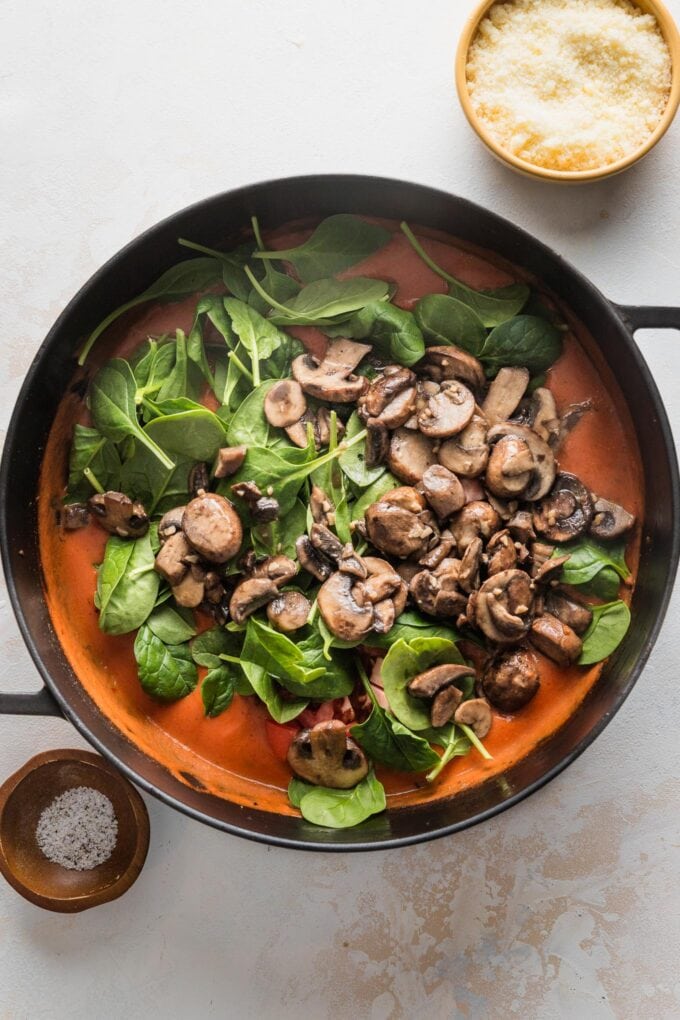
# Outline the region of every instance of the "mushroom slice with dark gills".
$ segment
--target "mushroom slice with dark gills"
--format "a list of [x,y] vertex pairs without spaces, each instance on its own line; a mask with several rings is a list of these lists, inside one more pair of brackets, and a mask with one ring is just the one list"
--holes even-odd
[[266,419],[272,426],[283,428],[292,425],[303,416],[307,408],[307,403],[300,384],[293,379],[282,379],[274,384],[265,396],[263,408]]
[[350,789],[357,785],[368,773],[368,760],[355,741],[348,737],[346,724],[338,719],[319,723],[310,729],[301,731],[291,742],[287,756],[288,764],[296,776],[310,783],[334,789]]
[[417,402],[417,391],[414,385],[395,396],[379,415],[378,420],[391,430],[404,426],[414,414]]
[[282,554],[272,556],[268,557],[258,563],[256,563],[250,572],[250,577],[255,577],[266,578],[274,582],[279,589],[289,583],[296,575],[298,571],[298,567],[294,560]]
[[546,442],[528,427],[510,422],[493,426],[489,431],[488,436],[489,443],[495,443],[506,437],[512,437],[525,443],[533,457],[534,465],[529,483],[520,495],[523,500],[534,501],[542,499],[550,490],[554,482],[557,470],[553,452]]
[[438,463],[433,441],[417,431],[405,428],[400,428],[392,433],[387,459],[387,463],[390,470],[400,481],[410,485],[416,484],[421,481],[425,471],[430,467]]
[[327,526],[315,522],[310,529],[309,534],[310,540],[314,548],[337,566],[339,566],[343,556],[343,544],[333,532]]
[[462,561],[452,558],[445,558],[435,570],[424,569],[414,575],[409,584],[409,591],[413,600],[421,611],[429,615],[441,617],[453,617],[465,610],[467,603],[467,597],[460,589],[458,582]]
[[480,537],[486,542],[501,526],[501,520],[497,512],[492,508],[488,502],[475,500],[467,504],[454,516],[449,524],[449,528],[457,544],[459,554],[463,554],[469,545],[475,538]]
[[372,628],[374,620],[374,609],[370,601],[361,606],[355,598],[353,592],[354,579],[349,575],[338,571],[322,584],[317,597],[318,608],[327,627],[334,635],[342,640],[351,641],[359,640],[366,636]]
[[490,576],[515,567],[517,563],[517,549],[509,531],[505,529],[494,534],[489,541],[487,547],[487,571]]
[[531,627],[530,640],[538,650],[561,666],[569,666],[577,661],[582,651],[582,641],[572,628],[556,617],[547,612],[535,619]]
[[421,487],[427,501],[439,519],[444,520],[462,508],[465,503],[465,495],[463,487],[457,476],[442,465],[436,464],[428,468],[422,476]]
[[404,611],[408,595],[408,587],[406,583],[394,567],[387,561],[378,557],[366,556],[361,558],[368,574],[367,580],[363,582],[365,597],[376,605],[389,596],[394,604],[396,618]]
[[512,569],[501,572],[487,579],[478,591],[474,606],[474,615],[476,624],[490,640],[502,645],[515,643],[525,636],[531,624],[531,611],[534,599],[532,583],[529,577],[523,570]]
[[490,731],[492,723],[492,715],[488,702],[482,698],[474,698],[464,702],[457,707],[453,718],[456,724],[469,726],[480,740],[484,739]]
[[485,373],[480,361],[469,353],[454,345],[428,347],[424,356],[418,367],[422,374],[439,383],[446,380],[459,379],[476,391],[482,391],[485,385]]
[[556,446],[560,438],[560,421],[554,397],[551,391],[545,387],[538,387],[532,395],[530,405],[530,427],[546,442],[551,446]]
[[450,721],[463,699],[463,693],[455,684],[463,678],[476,675],[474,669],[465,665],[453,664],[444,664],[427,670],[413,678],[407,685],[407,691],[412,697],[431,700],[431,722],[434,727],[440,727]]
[[111,534],[126,538],[137,538],[143,536],[149,529],[149,518],[142,503],[131,499],[123,493],[115,491],[94,494],[88,501],[88,506],[94,521]]
[[525,706],[536,694],[540,686],[540,676],[536,656],[528,649],[517,649],[510,651],[505,651],[495,656],[488,664],[483,673],[480,686],[485,696],[500,712],[513,713]]
[[161,542],[162,543],[181,530],[183,514],[186,508],[183,504],[168,511],[162,516],[158,525],[158,535]]
[[279,596],[279,589],[275,582],[266,577],[252,577],[246,579],[236,586],[232,594],[229,605],[230,615],[235,623],[242,624],[253,613]]
[[363,558],[358,555],[351,542],[347,542],[343,547],[338,565],[338,569],[342,572],[350,575],[360,580],[367,579],[368,573]]
[[457,583],[462,590],[469,593],[476,589],[479,585],[479,574],[482,558],[482,553],[483,547],[481,538],[477,537],[470,542],[463,555],[458,572]]
[[339,340],[330,344],[324,357],[320,362],[309,354],[303,354],[294,359],[291,366],[292,375],[306,393],[318,399],[334,403],[342,403],[355,402],[369,385],[364,377],[351,375],[353,371],[365,355],[371,351],[371,345],[360,344],[347,340]]
[[491,383],[486,397],[482,405],[482,410],[490,425],[504,422],[509,419],[520,403],[529,383],[530,373],[526,368],[514,366],[501,368]]
[[224,497],[214,493],[204,493],[194,499],[186,506],[182,519],[182,528],[190,544],[202,557],[210,562],[223,563],[236,556],[242,543],[243,533],[241,522],[232,504]]
[[579,636],[583,635],[591,623],[593,614],[588,607],[565,593],[558,590],[551,590],[546,594],[545,608],[548,613],[556,617],[563,623],[570,627]]
[[188,491],[194,496],[200,495],[201,493],[209,488],[210,478],[207,463],[199,462],[194,465],[189,472],[188,481]]
[[593,517],[593,503],[590,493],[579,479],[573,474],[561,472],[557,476],[549,494],[538,503],[533,513],[533,521],[536,532],[553,542],[566,542],[583,534],[588,529]]
[[523,440],[513,436],[505,436],[493,446],[486,470],[486,485],[489,491],[499,498],[519,498],[531,482],[535,466],[533,455],[527,443]]
[[369,540],[381,552],[403,559],[422,555],[436,537],[434,529],[422,516],[426,510],[425,500],[415,489],[408,487],[401,487],[387,493],[367,509],[365,519]]
[[[371,382],[368,388],[358,401],[357,410],[360,418],[365,422],[372,417],[380,417],[385,410],[396,397],[415,386],[416,375],[408,368],[393,366],[387,366],[383,373]],[[412,415],[415,404],[415,394],[413,394],[414,406],[404,420]]]
[[489,454],[489,447],[487,441],[488,424],[485,418],[478,414],[474,414],[468,425],[454,438],[447,440],[440,445],[437,454],[440,463],[457,475],[464,478],[475,478],[483,473],[487,465]]
[[367,434],[365,444],[365,464],[367,468],[374,468],[386,462],[390,449],[390,434],[386,425],[379,418],[369,418],[366,424]]
[[311,603],[301,592],[289,591],[280,594],[267,604],[266,614],[270,622],[276,629],[285,633],[293,632],[306,625],[311,608]]
[[296,541],[296,553],[301,566],[309,573],[319,581],[324,581],[329,578],[333,571],[333,565],[323,553],[319,552],[312,544],[307,535],[302,535]]
[[90,521],[90,512],[87,506],[82,503],[71,503],[64,506],[61,521],[63,528],[67,531],[76,531],[89,525]]
[[324,490],[317,485],[313,483],[310,494],[309,504],[312,517],[314,522],[330,527],[335,524],[335,508],[332,502]]
[[448,380],[442,383],[439,391],[428,398],[426,404],[418,413],[417,421],[419,430],[431,439],[444,439],[461,432],[469,423],[474,413],[475,401],[471,391],[462,383],[457,380]]
[[594,495],[594,514],[589,528],[590,534],[599,539],[605,540],[619,538],[630,530],[635,525],[635,517],[619,505],[609,500]]
[[244,462],[247,452],[247,448],[244,444],[232,447],[224,447],[219,449],[217,455],[213,472],[215,478],[220,479],[234,475],[240,469]]

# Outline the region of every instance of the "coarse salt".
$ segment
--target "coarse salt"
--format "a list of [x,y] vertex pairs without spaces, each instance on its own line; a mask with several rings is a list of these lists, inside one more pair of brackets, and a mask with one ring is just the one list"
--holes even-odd
[[474,111],[495,142],[514,155],[535,165],[558,170],[582,171],[604,167],[632,153],[646,141],[656,128],[667,104],[671,82],[671,57],[656,19],[627,0],[514,0],[495,4],[481,23],[468,53],[467,88]]
[[90,787],[80,786],[68,790],[54,799],[50,805],[42,811],[36,829],[36,841],[41,851],[50,861],[70,870],[90,870],[108,860],[116,846],[118,826],[112,802],[106,795]]

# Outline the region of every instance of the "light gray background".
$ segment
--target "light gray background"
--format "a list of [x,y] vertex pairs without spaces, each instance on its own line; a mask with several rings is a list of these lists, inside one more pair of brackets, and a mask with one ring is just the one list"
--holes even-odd
[[[680,1015],[678,899],[680,823],[678,816],[678,598],[635,693],[594,747],[544,791],[481,828],[420,848],[363,856],[306,855],[254,845],[198,825],[147,797],[153,834],[147,865],[134,889],[114,904],[71,918],[39,911],[0,882],[0,1018],[328,1018],[492,1017],[662,1020]],[[432,184],[476,200],[522,225],[559,250],[610,296],[623,302],[679,303],[680,125],[643,164],[608,183],[568,190],[520,179],[494,162],[467,128],[452,87],[455,42],[473,0],[337,1],[123,0],[108,5],[85,0],[6,0],[0,6],[0,184],[2,341],[0,423],[5,428],[22,378],[52,321],[84,280],[128,239],[170,212],[211,193],[266,177],[312,171],[370,171]],[[0,718],[0,778],[42,749],[82,744],[72,727],[60,720]],[[677,334],[638,335],[677,429],[680,422],[680,352]],[[34,689],[37,679],[3,592],[0,603],[2,687]],[[671,11],[680,18],[680,0],[667,0]]]

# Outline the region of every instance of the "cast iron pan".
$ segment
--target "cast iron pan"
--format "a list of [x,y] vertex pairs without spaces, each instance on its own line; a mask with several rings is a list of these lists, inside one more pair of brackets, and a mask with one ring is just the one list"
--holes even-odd
[[[38,694],[0,694],[0,712],[23,714],[64,714],[97,749],[141,787],[187,814],[224,830],[267,843],[305,849],[362,850],[397,847],[451,833],[488,818],[533,792],[561,771],[590,744],[622,704],[640,674],[658,634],[667,606],[680,552],[678,464],[667,416],[654,381],[631,335],[639,327],[680,327],[680,309],[624,307],[611,304],[592,284],[556,254],[521,229],[470,202],[433,189],[391,179],[345,175],[286,178],[245,187],[207,199],[164,220],[125,247],[89,280],[59,317],[38,352],[21,389],[8,432],[0,472],[0,541],[10,598],[25,641],[46,685]],[[41,454],[60,400],[75,371],[75,352],[106,311],[132,298],[181,257],[175,239],[185,235],[219,247],[231,237],[237,238],[255,212],[269,227],[299,218],[320,218],[339,211],[377,215],[440,229],[497,253],[534,273],[566,303],[590,330],[611,367],[630,409],[644,457],[646,505],[639,576],[632,607],[634,625],[578,711],[559,731],[503,776],[447,800],[391,811],[348,831],[333,831],[311,826],[302,820],[244,808],[185,786],[133,745],[102,715],[73,673],[54,634],[42,592],[35,505]]]

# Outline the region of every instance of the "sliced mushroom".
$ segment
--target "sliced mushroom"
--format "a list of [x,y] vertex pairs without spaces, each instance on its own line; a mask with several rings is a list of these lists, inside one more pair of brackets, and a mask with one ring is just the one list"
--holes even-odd
[[516,366],[502,367],[490,385],[488,393],[482,405],[482,410],[490,425],[507,421],[516,409],[523,397],[529,383],[530,375],[528,369]]
[[205,586],[203,578],[194,574],[191,570],[187,570],[183,578],[171,588],[172,594],[177,604],[185,608],[196,608],[200,605],[204,598],[205,590]]
[[487,546],[487,571],[490,576],[515,567],[517,563],[517,550],[508,529],[493,534]]
[[409,388],[401,392],[390,401],[379,416],[379,420],[389,429],[395,429],[404,426],[409,419],[413,416],[416,408],[417,398],[417,391],[415,386],[410,386]]
[[579,636],[583,635],[590,625],[593,614],[589,608],[563,592],[552,590],[546,595],[545,608],[548,613],[556,617],[563,623],[570,627]]
[[312,526],[309,532],[310,541],[315,549],[338,566],[341,562],[343,554],[343,544],[333,532],[323,524],[319,524],[315,522]]
[[454,722],[460,725],[466,725],[470,727],[478,738],[482,740],[488,735],[492,722],[492,716],[488,702],[480,697],[463,702],[457,708],[454,715]]
[[450,380],[443,383],[439,392],[429,398],[426,405],[418,414],[418,428],[427,437],[435,439],[444,439],[461,432],[469,423],[473,415],[475,407],[475,400],[469,389],[457,380]]
[[291,582],[298,572],[298,567],[294,560],[287,556],[282,554],[268,557],[255,564],[250,573],[251,577],[267,578],[275,583],[278,589]]
[[207,464],[203,463],[197,463],[191,468],[188,478],[188,490],[193,496],[197,496],[208,489],[210,480]]
[[214,571],[207,571],[203,579],[205,591],[204,597],[206,601],[214,605],[221,603],[227,593],[219,575]]
[[310,509],[314,522],[330,527],[335,524],[335,507],[323,489],[313,483],[311,490],[309,503]]
[[376,418],[369,418],[366,424],[367,435],[365,442],[365,464],[367,468],[374,468],[384,463],[389,455],[390,447],[390,434],[386,425],[380,420]]
[[267,604],[267,616],[270,622],[276,629],[285,633],[293,632],[306,625],[311,609],[311,603],[301,592],[289,591],[280,594]]
[[266,419],[272,426],[283,428],[293,425],[303,416],[307,408],[305,396],[299,383],[293,379],[282,379],[274,384],[265,396],[263,408]]
[[619,505],[602,497],[594,496],[594,514],[589,528],[590,534],[599,539],[607,540],[618,538],[628,532],[635,525],[635,517]]
[[395,623],[396,615],[395,606],[391,597],[378,602],[374,606],[373,631],[377,634],[385,634],[389,632]]
[[468,545],[463,555],[458,572],[457,583],[465,592],[469,593],[479,586],[479,573],[482,555],[482,539],[478,537],[472,540]]
[[530,637],[531,641],[538,650],[561,666],[569,666],[577,661],[582,651],[582,641],[572,628],[556,617],[547,612],[533,621]]
[[169,537],[162,546],[155,559],[155,570],[172,586],[178,585],[185,575],[188,568],[186,557],[193,551],[183,532],[177,532]]
[[279,596],[279,590],[275,582],[266,577],[251,577],[243,581],[235,588],[230,600],[229,609],[231,616],[235,623],[242,624],[253,613],[271,601]]
[[357,553],[350,541],[343,546],[340,558],[338,562],[338,569],[342,572],[350,575],[360,580],[366,579],[368,575],[367,569],[363,560]]
[[296,553],[301,566],[309,573],[319,581],[324,581],[329,578],[333,570],[333,566],[329,560],[313,546],[307,535],[302,535],[296,541]]
[[487,540],[499,529],[501,524],[500,517],[487,501],[472,501],[462,508],[449,524],[449,528],[455,539],[459,553],[463,554],[471,542],[478,537]]
[[556,581],[561,574],[563,565],[570,559],[569,553],[561,556],[551,558],[543,562],[539,567],[533,566],[531,570],[531,576],[537,584],[544,584]]
[[583,484],[575,475],[562,471],[557,476],[549,494],[538,503],[533,513],[533,522],[535,530],[541,535],[554,542],[565,542],[581,535],[588,529],[593,517],[593,503],[590,493]]
[[533,588],[529,577],[523,570],[512,569],[501,572],[487,579],[479,590],[474,607],[475,622],[489,639],[501,645],[515,643],[528,633],[531,622],[531,612],[533,601]]
[[182,520],[182,528],[189,542],[202,557],[211,562],[225,563],[239,552],[243,537],[243,531],[240,519],[233,506],[227,499],[217,494],[207,492],[190,501],[185,510]]
[[149,518],[142,503],[131,499],[123,493],[114,491],[94,494],[88,501],[88,506],[94,521],[111,534],[127,538],[137,538],[143,536],[149,529]]
[[162,516],[158,526],[158,536],[162,544],[169,538],[181,530],[183,514],[186,508],[183,504],[168,511]]
[[532,501],[542,499],[550,490],[554,482],[556,474],[556,466],[554,454],[549,446],[531,428],[509,422],[504,424],[495,425],[489,431],[487,440],[492,443],[509,436],[525,442],[533,456],[534,464],[532,480],[522,493],[522,499]]
[[422,496],[413,488],[403,487],[387,493],[367,509],[365,519],[368,536],[373,545],[379,550],[390,555],[405,559],[423,554],[436,534],[430,524],[423,522],[420,515],[425,509],[425,502]]
[[61,521],[63,528],[67,531],[74,531],[86,527],[90,522],[90,513],[87,506],[82,503],[72,503],[64,506]]
[[330,344],[322,361],[319,362],[309,354],[303,354],[294,359],[291,366],[292,375],[306,393],[319,399],[334,403],[355,402],[369,385],[364,377],[351,375],[353,370],[365,355],[372,350],[370,345],[358,344],[348,340],[339,340]]
[[473,390],[481,391],[485,384],[485,377],[484,370],[480,362],[474,356],[454,345],[428,347],[425,355],[418,367],[426,375],[435,381],[440,383],[445,380],[458,379],[471,386]]
[[315,785],[336,789],[350,789],[357,785],[368,773],[368,760],[355,741],[348,737],[346,724],[337,719],[316,724],[311,730],[302,730],[291,742],[287,756],[287,761],[294,774],[300,778]]
[[533,392],[531,400],[531,417],[530,426],[541,438],[551,446],[557,445],[560,437],[560,422],[554,397],[551,391],[545,387],[539,387]]
[[465,495],[463,487],[456,475],[440,464],[434,464],[423,473],[421,484],[425,497],[439,519],[444,520],[462,508],[465,503]]
[[523,649],[502,652],[494,657],[484,670],[481,682],[482,691],[491,704],[501,712],[514,713],[526,705],[538,692],[540,685],[540,676],[536,657],[531,651]]
[[372,604],[359,605],[352,592],[353,580],[351,576],[337,571],[322,584],[317,597],[317,604],[325,624],[334,635],[342,640],[349,641],[359,640],[369,633],[373,625],[374,611]]
[[417,675],[407,685],[407,691],[413,697],[423,699],[431,699],[440,691],[456,683],[466,677],[475,675],[474,668],[463,664],[444,664],[433,667]]
[[366,355],[371,353],[373,345],[360,343],[347,339],[339,339],[330,343],[323,358],[322,364],[330,374],[337,374],[344,372],[348,374],[354,371]]
[[486,440],[488,429],[488,424],[482,416],[475,414],[468,425],[453,439],[449,439],[440,445],[437,455],[440,463],[459,476],[466,478],[473,478],[482,474],[486,467],[489,455],[489,447]]
[[439,543],[431,549],[424,555],[419,558],[418,563],[421,566],[430,569],[434,569],[440,565],[455,549],[455,541],[452,534],[447,529],[441,532]]
[[371,417],[379,417],[392,401],[403,392],[413,388],[416,379],[415,375],[410,369],[403,367],[397,367],[395,371],[388,373],[384,372],[370,383],[369,387],[359,400],[357,410],[363,421],[367,421]]
[[241,467],[245,460],[247,452],[247,448],[244,444],[232,447],[223,447],[218,450],[217,456],[213,472],[215,478],[220,479],[234,475]]
[[418,483],[427,469],[437,463],[437,458],[432,441],[419,432],[404,428],[399,428],[391,436],[390,447],[387,460],[390,471],[401,481],[410,485]]
[[514,436],[505,436],[493,446],[486,471],[486,486],[495,496],[503,498],[516,498],[522,495],[532,481],[535,465],[533,454],[525,441]]
[[369,601],[375,604],[393,595],[401,586],[402,580],[395,570],[385,561],[372,557],[367,559],[373,560],[378,563],[385,564],[385,568],[371,572],[363,584],[365,595]]
[[433,699],[430,711],[430,720],[433,727],[438,728],[447,724],[454,716],[461,702],[463,695],[455,686],[448,686],[438,692]]
[[530,511],[523,510],[519,510],[507,521],[507,527],[513,538],[519,542],[525,544],[531,541],[536,537],[533,525],[533,518]]

